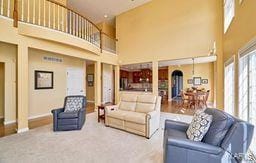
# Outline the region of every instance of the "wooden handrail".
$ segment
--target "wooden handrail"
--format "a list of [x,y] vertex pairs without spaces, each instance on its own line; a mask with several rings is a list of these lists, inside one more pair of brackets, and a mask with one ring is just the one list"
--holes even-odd
[[80,14],[71,8],[60,3],[53,0],[46,0],[48,1],[55,4],[67,9],[68,10],[76,14],[85,19],[89,22],[94,26],[96,27],[94,28],[97,28],[100,32],[100,28],[90,20],[84,16]]
[[119,40],[114,37],[107,34],[103,32],[101,32],[101,34],[106,36],[115,41],[117,41]]

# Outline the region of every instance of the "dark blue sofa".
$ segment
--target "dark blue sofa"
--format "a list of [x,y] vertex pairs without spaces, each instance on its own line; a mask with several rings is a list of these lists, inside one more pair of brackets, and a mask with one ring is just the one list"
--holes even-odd
[[236,118],[220,110],[216,109],[211,109],[209,108],[204,111],[213,116],[213,120],[209,129],[207,133],[203,138],[202,142],[196,142],[188,139],[186,135],[186,131],[188,128],[189,124],[170,120],[165,120],[164,143],[163,145],[164,149],[164,154],[163,158],[165,163],[235,163],[239,162],[239,158],[236,156],[246,153],[253,138],[253,134],[254,126],[246,122]]

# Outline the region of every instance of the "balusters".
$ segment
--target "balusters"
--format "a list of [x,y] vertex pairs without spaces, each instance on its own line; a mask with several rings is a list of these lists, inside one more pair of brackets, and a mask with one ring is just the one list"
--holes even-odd
[[53,6],[53,29],[57,28],[56,27],[56,17],[55,4],[53,3],[52,2]]
[[43,18],[44,26],[46,26],[46,0],[43,0],[43,16],[44,14]]
[[64,16],[64,9],[65,8],[61,7],[61,19],[62,25],[61,23],[62,27],[61,25],[61,31],[62,31],[66,30],[64,28],[64,18],[63,20]]
[[60,11],[59,6],[58,4],[57,9],[57,18],[58,30],[60,30],[60,22],[61,24],[60,20],[60,16],[59,11]]
[[51,2],[48,1],[48,26],[50,29],[51,25]]
[[36,4],[35,5],[36,1],[34,0],[33,1],[33,16],[32,14],[33,18],[33,24],[35,24],[35,19],[36,15],[35,17]]
[[30,22],[30,0],[27,0],[27,22]]
[[23,23],[24,19],[24,0],[21,0],[21,20]]
[[0,9],[1,13],[0,11],[1,15],[3,15],[4,3],[4,2],[5,1],[1,0],[1,8]]
[[7,17],[10,17],[10,0],[7,0]]
[[38,0],[39,4],[38,2],[38,6],[39,10],[37,11],[39,11],[38,16],[38,24],[41,25],[41,0]]

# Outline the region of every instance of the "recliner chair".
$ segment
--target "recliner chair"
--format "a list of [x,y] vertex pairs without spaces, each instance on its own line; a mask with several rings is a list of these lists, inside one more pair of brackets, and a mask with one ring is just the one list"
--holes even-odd
[[254,126],[246,122],[236,118],[220,110],[216,109],[211,109],[209,108],[204,111],[213,116],[213,120],[209,129],[207,133],[203,138],[202,142],[198,142],[194,141],[188,139],[186,134],[189,124],[170,120],[165,120],[164,143],[163,145],[164,149],[164,162],[167,163],[237,163],[239,159],[236,156],[246,153],[249,147],[253,137]]
[[[86,114],[86,97],[84,96],[68,96],[66,97],[65,98],[64,107],[59,109],[55,109],[51,111],[53,115],[53,130],[56,131],[78,130],[80,130],[83,126],[83,125],[86,119],[85,112]],[[68,108],[66,107],[71,108],[71,111],[64,110]]]

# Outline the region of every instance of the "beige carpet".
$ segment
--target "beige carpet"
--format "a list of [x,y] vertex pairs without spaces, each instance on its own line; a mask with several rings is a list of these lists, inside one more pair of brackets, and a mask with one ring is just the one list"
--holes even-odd
[[52,132],[52,124],[31,130],[25,133],[8,136],[0,139],[0,163],[12,163],[16,162],[23,163],[50,163],[54,162],[66,163],[70,162],[93,163],[161,163],[163,154],[162,145],[164,121],[166,119],[172,119],[186,122],[190,122],[191,118],[190,116],[165,113],[161,113],[161,127],[150,140],[143,137],[132,134],[119,130],[104,126],[102,123],[97,123],[96,113],[87,114],[87,119],[83,129],[79,131],[57,132]]

